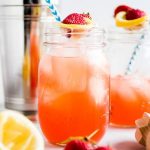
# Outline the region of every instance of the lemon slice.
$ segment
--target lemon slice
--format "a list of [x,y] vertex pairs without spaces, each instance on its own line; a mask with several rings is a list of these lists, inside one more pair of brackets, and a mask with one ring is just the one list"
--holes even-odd
[[93,21],[91,19],[85,18],[85,19],[87,23],[86,25],[73,24],[69,24],[59,23],[59,25],[61,28],[72,29],[78,29],[81,30],[79,29],[84,30],[82,29],[86,30],[89,29],[93,27]]
[[[91,19],[87,18],[85,18],[87,24],[83,25],[77,24],[69,24],[59,23],[58,26],[65,31],[66,34],[67,32],[66,36],[72,39],[78,40],[79,39],[82,37],[84,37],[85,33],[87,33],[93,26],[93,21]],[[70,33],[68,33],[68,28],[70,31]]]
[[59,23],[59,25],[61,28],[72,29],[86,29],[84,30],[89,29],[93,27],[93,24],[92,23],[85,25],[69,24]]
[[44,141],[41,134],[39,132],[32,122],[27,119],[26,117],[19,113],[14,111],[3,111],[1,112],[0,113],[0,150],[39,150],[44,150]]
[[125,16],[126,14],[126,12],[122,12],[124,11],[120,12],[116,15],[115,19],[116,23],[116,25],[119,27],[131,27],[143,24],[144,23],[148,20],[148,16],[144,16],[137,19],[131,20],[126,20]]

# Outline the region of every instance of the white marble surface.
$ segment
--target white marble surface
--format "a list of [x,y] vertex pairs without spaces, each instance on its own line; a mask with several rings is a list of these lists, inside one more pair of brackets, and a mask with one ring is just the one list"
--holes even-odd
[[[114,150],[145,150],[145,148],[136,142],[135,135],[135,128],[117,128],[109,127],[105,135],[102,140],[97,144],[101,146],[106,146],[108,145],[112,147],[113,149]],[[63,148],[59,148],[49,144],[46,144],[46,149],[44,150],[63,150]]]
[[[98,143],[99,146],[108,146],[112,147],[112,150],[145,150],[145,147],[137,143],[137,142],[135,138],[135,132],[136,128],[122,128],[108,127],[104,136]],[[63,147],[59,147],[48,143],[49,142],[45,142],[45,150],[64,150],[64,148]],[[38,128],[42,135],[42,133],[41,131],[38,123],[36,123],[36,127]],[[0,110],[2,110],[4,109],[1,104],[0,106]]]

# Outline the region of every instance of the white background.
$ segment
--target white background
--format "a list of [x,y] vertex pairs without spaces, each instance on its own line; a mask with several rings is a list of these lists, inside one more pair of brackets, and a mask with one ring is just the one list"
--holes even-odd
[[145,10],[149,15],[150,13],[150,0],[60,0],[61,4],[61,9],[62,15],[63,17],[67,15],[72,12],[90,12],[93,17],[94,17],[95,21],[99,22],[99,23],[104,25],[113,24],[113,14],[114,8],[120,4],[125,4],[133,7],[138,8]]
[[[78,12],[82,13],[83,12],[90,12],[96,22],[105,26],[105,25],[109,25],[109,26],[114,24],[113,15],[114,8],[120,4],[124,4],[137,8],[139,8],[146,11],[149,15],[150,13],[150,0],[59,0],[60,4],[60,10],[62,19],[63,18],[69,14],[71,13]],[[22,1],[24,0],[0,0],[0,4],[22,4]],[[0,102],[4,101],[3,100],[3,92],[1,74],[1,65],[0,68]],[[0,35],[0,49],[2,48],[1,37]]]
[[[60,2],[60,6],[62,18],[63,18],[69,14],[75,12],[90,12],[93,17],[94,17],[95,21],[99,22],[101,24],[108,24],[113,23],[113,12],[114,8],[120,4],[125,4],[133,7],[138,8],[145,10],[149,15],[150,13],[150,0],[52,0],[54,1],[58,1]],[[17,3],[21,5],[23,0],[0,0],[0,3],[15,4]],[[42,0],[40,1],[44,1],[46,0]]]

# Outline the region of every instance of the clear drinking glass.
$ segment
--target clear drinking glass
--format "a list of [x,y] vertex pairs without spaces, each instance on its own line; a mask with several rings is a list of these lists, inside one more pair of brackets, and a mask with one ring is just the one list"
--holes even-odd
[[45,45],[45,52],[42,57],[40,62],[39,69],[38,96],[38,110],[39,122],[42,130],[44,134],[48,141],[54,144],[62,144],[63,142],[71,137],[75,138],[79,137],[87,137],[92,135],[91,140],[97,141],[102,138],[108,124],[109,106],[109,69],[107,61],[103,53],[103,50],[105,46],[104,31],[95,28],[90,31],[86,32],[81,32],[77,31],[67,33],[62,30],[58,28],[50,28],[45,36],[46,40]]
[[109,34],[108,38],[109,43],[109,47],[106,52],[111,66],[111,70],[110,91],[110,98],[111,106],[110,121],[112,125],[124,127],[131,127],[135,126],[135,120],[142,117],[144,112],[150,112],[150,39],[149,41],[150,36],[150,32],[149,28],[145,28],[140,30],[132,31],[120,29],[113,29],[109,30]]
[[46,22],[52,23],[53,19],[50,14],[48,7],[43,5],[35,4],[33,5],[28,4],[24,5],[4,5],[0,6],[1,12],[0,17],[0,21],[2,29],[2,39],[5,47],[1,51],[1,59],[3,79],[5,106],[6,108],[11,109],[17,110],[23,112],[28,115],[36,113],[37,107],[37,90],[38,70],[38,66],[42,49],[43,34],[45,27]]

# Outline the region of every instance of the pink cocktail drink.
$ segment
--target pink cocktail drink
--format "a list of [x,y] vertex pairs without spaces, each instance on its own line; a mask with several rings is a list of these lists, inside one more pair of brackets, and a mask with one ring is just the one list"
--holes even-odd
[[[71,39],[65,36],[63,38],[64,43],[55,43],[47,45],[48,52],[42,57],[39,67],[39,80],[38,91],[39,95],[38,97],[39,101],[38,105],[39,119],[40,125],[43,132],[48,141],[55,144],[60,144],[62,143],[71,137],[74,138],[79,138],[90,137],[91,140],[96,141],[100,140],[104,134],[108,124],[109,112],[109,70],[107,62],[103,54],[101,45],[99,44],[94,46],[93,43],[87,43],[88,35],[87,37],[84,32],[78,39]],[[82,44],[81,40],[85,40]]]
[[110,98],[111,100],[111,115],[110,120],[112,124],[114,124],[124,126],[135,126],[135,120],[136,120],[142,116],[144,112],[149,112],[150,114],[150,82],[149,80],[144,78],[145,77],[140,77],[132,75],[133,76],[116,76],[111,78]]

